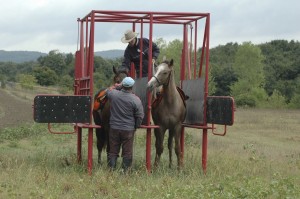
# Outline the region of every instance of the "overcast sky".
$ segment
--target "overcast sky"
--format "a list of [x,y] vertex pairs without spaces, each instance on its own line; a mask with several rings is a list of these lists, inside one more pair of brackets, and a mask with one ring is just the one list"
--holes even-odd
[[[241,43],[246,41],[250,41],[255,44],[264,43],[276,39],[280,39],[300,41],[300,0],[190,0],[7,0],[1,0],[0,13],[0,50],[14,51],[19,50],[36,51],[48,53],[51,50],[57,50],[67,53],[74,53],[77,48],[77,35],[78,29],[77,18],[83,18],[92,10],[140,11],[183,12],[211,13],[210,46],[213,47],[225,44],[229,42],[236,42]],[[123,49],[127,46],[120,41],[125,30],[132,27],[128,24],[120,26],[112,25],[107,24],[105,29],[97,33],[97,43],[94,51],[104,50]],[[154,38],[162,38],[168,41],[176,38],[174,29],[164,27],[155,29],[154,34]]]

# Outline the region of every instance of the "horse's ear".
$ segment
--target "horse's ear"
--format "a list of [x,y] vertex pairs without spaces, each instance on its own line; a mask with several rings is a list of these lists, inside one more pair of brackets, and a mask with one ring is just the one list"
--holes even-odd
[[116,70],[115,66],[113,66],[113,70],[114,74],[117,74],[117,68]]
[[171,59],[170,62],[169,66],[173,66],[173,59]]

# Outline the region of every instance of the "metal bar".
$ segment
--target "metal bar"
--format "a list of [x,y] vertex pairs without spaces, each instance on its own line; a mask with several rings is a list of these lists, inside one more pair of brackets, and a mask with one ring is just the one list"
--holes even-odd
[[80,127],[75,126],[74,128],[77,128],[77,162],[80,163],[82,162],[82,128]]
[[195,30],[193,31],[195,31],[194,35],[195,33],[194,44],[194,79],[196,79],[196,74],[197,58],[197,37],[198,31],[197,33],[198,25],[197,21],[195,21]]
[[51,128],[51,124],[49,122],[48,124],[48,131],[52,134],[75,134],[76,132],[77,131],[69,132],[57,132],[52,130]]
[[202,75],[203,66],[204,54],[206,41],[207,35],[206,37],[207,31],[207,27],[205,24],[205,29],[204,34],[202,47],[201,52],[200,64],[198,76],[200,78]]
[[88,172],[90,176],[92,174],[93,160],[93,128],[88,128]]
[[[141,78],[142,76],[142,72],[143,66],[142,61],[143,57],[142,59],[143,55],[143,40],[142,42],[143,38],[143,23],[141,23],[141,29],[140,33],[141,31],[140,38],[140,60],[139,71],[138,78]],[[143,22],[142,20],[141,22]]]
[[146,140],[146,168],[149,174],[150,172],[151,174],[151,128],[149,128],[147,129]]
[[81,71],[80,71],[79,75],[78,79],[79,78],[83,76],[84,62],[85,61],[84,58],[84,25],[82,21],[80,24],[80,55],[81,59],[80,57],[81,65]]
[[[153,44],[152,46],[153,39],[152,41],[153,27],[153,16],[151,13],[150,17],[150,21],[149,36],[149,40],[148,59],[148,80],[150,80],[151,76],[150,75],[152,72],[152,50]],[[151,171],[151,129],[147,129],[147,138],[146,143],[147,141],[146,148],[146,165],[148,173],[152,172]],[[149,91],[148,94],[148,110],[147,125],[150,125],[151,109],[151,104],[150,106],[151,98]]]
[[207,160],[207,129],[203,129],[202,147],[202,167],[204,174],[206,174]]
[[[130,77],[134,78],[135,80],[136,75],[135,66],[134,68],[134,64],[135,63],[131,62],[130,67]],[[136,28],[136,24],[134,22],[132,25],[132,29],[135,33]]]
[[[215,135],[221,136],[225,136],[227,132],[227,125],[224,125],[224,129],[223,133],[219,133],[215,132],[215,129],[217,128],[213,128],[212,133]],[[211,125],[214,127],[214,124]]]
[[191,79],[191,75],[190,62],[190,58],[188,48],[189,48],[188,45],[188,28],[187,24],[184,24],[184,44],[183,42],[184,48],[185,60],[188,60],[184,62],[185,67],[187,67],[188,71],[188,79]]
[[85,37],[85,47],[84,45],[83,50],[85,53],[84,62],[83,69],[84,73],[83,71],[83,77],[86,77],[87,75],[85,71],[86,71],[86,68],[89,64],[88,54],[89,50],[88,42],[89,38],[88,39],[89,35],[88,28],[89,21],[88,23],[88,18],[87,18],[85,23],[86,27],[84,28],[86,28],[85,33],[86,31],[85,35],[86,39]]
[[[208,88],[209,69],[209,36],[210,22],[210,18],[208,15],[206,22],[206,38],[206,45],[205,51],[206,49],[205,56],[206,54],[205,61],[205,67],[206,65],[205,72],[205,80],[204,103],[205,104],[204,109],[203,108],[204,113],[206,113],[207,108],[206,103],[207,105]],[[204,114],[203,120],[205,125],[207,124],[206,115],[207,114]]]
[[[94,12],[92,12],[90,30],[90,47],[89,52],[90,59],[88,69],[88,73],[90,78],[89,81],[89,88],[90,86],[89,94],[91,97],[92,99],[93,95],[93,81],[94,57],[94,33],[95,29],[94,14],[95,16]],[[92,117],[93,119],[92,112],[93,111],[91,111],[90,116],[90,124],[92,124]],[[91,110],[94,108],[93,107],[93,103],[91,103]]]
[[[185,53],[185,46],[186,30],[185,32],[186,25],[183,25],[183,46],[181,58],[182,59],[181,62],[181,71],[180,75],[181,73],[180,77],[181,83],[185,78],[185,63],[186,61],[185,56],[186,58]],[[181,87],[182,89],[182,84]]]
[[[146,11],[123,11],[105,10],[93,10],[94,13],[99,14],[133,14],[141,14],[139,15],[151,14],[155,15],[157,14],[162,15],[166,15],[171,17],[178,16],[186,15],[190,16],[199,17],[206,16],[210,13],[199,13],[193,12],[195,13],[189,12],[160,12],[150,11],[152,12]],[[88,16],[87,14],[86,18]]]

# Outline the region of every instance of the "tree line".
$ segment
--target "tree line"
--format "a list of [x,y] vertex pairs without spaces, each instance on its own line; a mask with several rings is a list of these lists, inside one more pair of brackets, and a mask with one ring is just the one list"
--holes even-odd
[[[209,95],[226,96],[233,96],[237,106],[267,108],[300,108],[300,44],[298,41],[274,40],[273,41],[261,44],[255,45],[250,42],[245,42],[241,44],[235,43],[229,43],[215,47],[210,49]],[[74,70],[75,59],[73,53],[64,54],[56,50],[52,50],[45,56],[40,57],[34,62],[15,63],[9,62],[0,62],[0,76],[1,86],[4,87],[6,81],[18,82],[25,87],[29,89],[35,85],[50,86],[58,86],[62,93],[73,90]],[[112,82],[112,67],[121,65],[122,58],[110,59],[105,59],[99,56],[95,56],[94,63],[94,88],[98,89],[109,86]],[[178,71],[182,51],[182,41],[178,40],[167,42],[160,38],[155,41],[161,50],[159,61],[165,56],[169,59],[173,58]],[[177,71],[175,79],[179,80],[179,73]],[[197,50],[201,53],[201,47]],[[198,56],[197,65],[200,59]]]

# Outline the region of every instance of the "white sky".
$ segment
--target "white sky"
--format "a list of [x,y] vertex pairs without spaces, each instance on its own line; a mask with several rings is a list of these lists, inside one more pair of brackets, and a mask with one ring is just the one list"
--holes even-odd
[[[20,50],[37,51],[47,53],[52,50],[59,50],[60,52],[73,53],[77,50],[77,18],[83,18],[92,10],[140,11],[183,12],[211,13],[210,46],[214,47],[218,45],[223,45],[229,42],[236,42],[241,43],[246,41],[250,41],[255,44],[268,42],[276,39],[280,39],[300,41],[300,0],[190,0],[79,0],[0,0],[1,4],[0,9],[0,50],[5,50],[9,51]],[[124,24],[120,26],[105,24],[106,29],[96,33],[97,44],[94,51],[118,49],[123,49],[127,46],[119,40],[123,35],[124,31],[131,28],[130,24]],[[162,38],[167,41],[172,40],[177,37],[182,38],[182,31],[178,31],[178,36],[174,28],[158,27],[154,27],[154,38]]]

